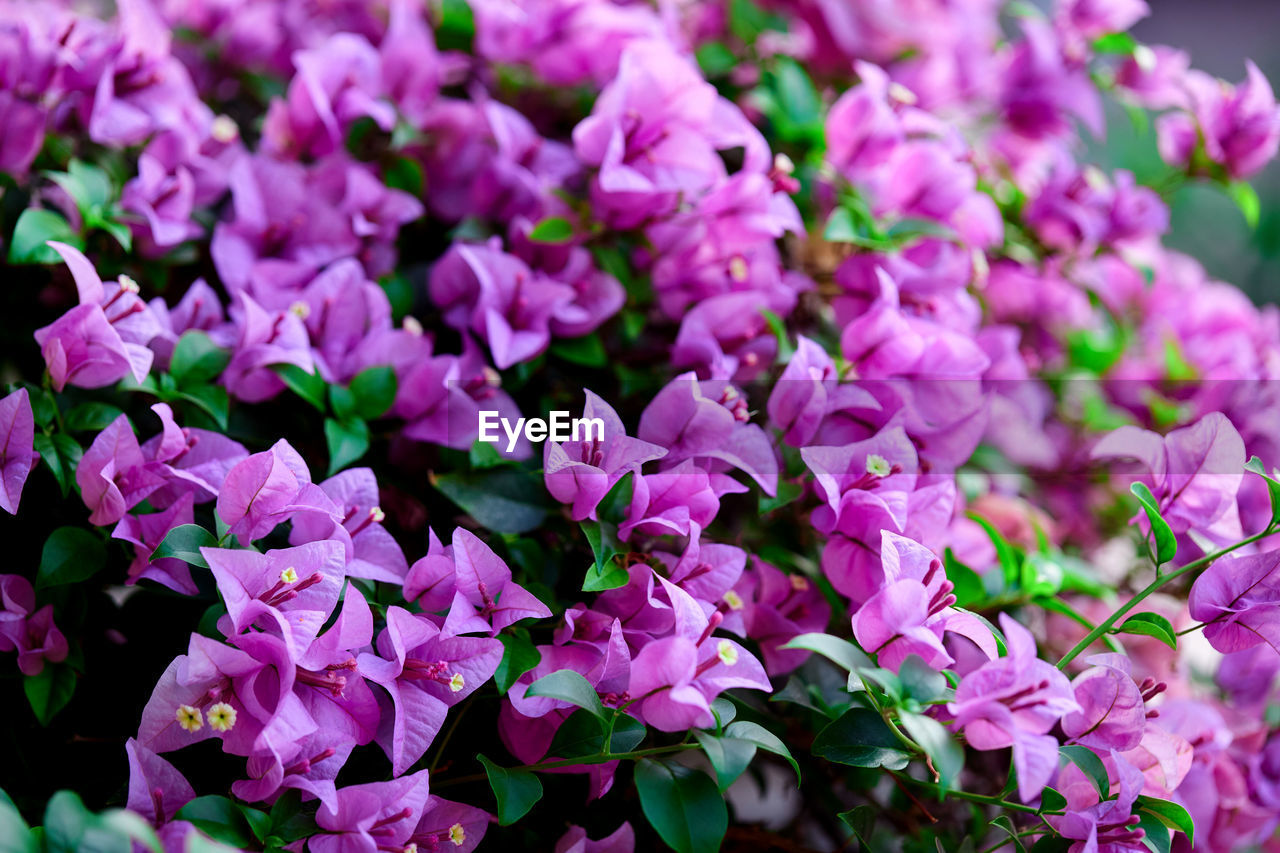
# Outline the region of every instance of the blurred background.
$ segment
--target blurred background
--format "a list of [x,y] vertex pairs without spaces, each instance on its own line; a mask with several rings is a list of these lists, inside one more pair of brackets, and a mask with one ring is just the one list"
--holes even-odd
[[[1256,230],[1250,229],[1234,202],[1220,188],[1198,183],[1186,184],[1167,197],[1172,209],[1171,230],[1166,243],[1199,259],[1213,277],[1236,284],[1259,303],[1280,303],[1280,162],[1274,162],[1251,180],[1261,198],[1261,216]],[[1280,91],[1280,0],[1147,0],[1153,12],[1131,30],[1136,39],[1146,44],[1166,44],[1190,53],[1192,66],[1234,83],[1245,79],[1245,59],[1252,59]],[[1108,139],[1096,150],[1097,162],[1131,170],[1144,183],[1157,182],[1167,171],[1156,151],[1154,128],[1135,123],[1122,108],[1108,105]]]

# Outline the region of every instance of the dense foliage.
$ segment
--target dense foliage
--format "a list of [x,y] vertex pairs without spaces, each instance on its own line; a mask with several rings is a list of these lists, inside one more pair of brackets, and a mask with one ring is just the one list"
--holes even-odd
[[[0,1],[0,234],[4,247],[0,421],[0,528],[9,556],[0,575],[0,666],[6,721],[0,782],[0,851],[285,849],[332,853],[510,848],[578,853],[648,850],[1155,851],[1280,849],[1280,555],[1271,538],[1280,528],[1280,318],[1163,245],[1169,191],[1187,180],[1220,186],[1256,224],[1260,203],[1247,181],[1277,154],[1280,118],[1270,85],[1251,63],[1235,85],[1191,69],[1185,54],[1125,34],[1148,10],[1145,0],[1057,0],[1049,10],[996,0],[124,0],[94,16],[81,3]],[[1082,161],[1086,136],[1101,137],[1108,102],[1154,138],[1168,171],[1156,187]],[[567,437],[533,424],[556,413],[582,421]]]

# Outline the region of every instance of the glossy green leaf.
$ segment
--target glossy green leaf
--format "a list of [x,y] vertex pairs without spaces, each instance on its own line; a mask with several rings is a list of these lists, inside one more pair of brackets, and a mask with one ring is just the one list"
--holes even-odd
[[573,239],[574,231],[572,224],[567,220],[561,217],[547,217],[538,222],[527,237],[531,242],[558,245],[569,243]]
[[726,736],[751,742],[761,749],[770,752],[783,758],[791,765],[796,774],[798,784],[801,776],[798,764],[783,741],[767,729],[756,723],[746,720],[729,723],[725,729]]
[[55,264],[61,262],[61,256],[53,249],[46,245],[47,241],[59,241],[83,250],[83,242],[64,217],[53,211],[36,207],[28,207],[19,215],[8,249],[8,262],[12,264]]
[[324,431],[330,460],[328,470],[329,477],[349,466],[363,457],[370,447],[370,435],[367,423],[360,419],[341,421],[327,417],[324,422]]
[[81,582],[93,576],[106,565],[106,549],[101,539],[85,528],[70,526],[64,526],[53,531],[44,543],[41,560],[35,583],[36,589],[45,588]]
[[217,547],[218,541],[215,535],[197,524],[184,524],[173,528],[156,548],[150,558],[152,562],[167,558],[175,558],[195,566],[208,569],[208,564],[199,550],[204,547]]
[[470,472],[453,472],[437,476],[432,480],[433,485],[464,510],[481,525],[497,533],[522,534],[541,526],[547,514],[547,495],[541,478],[523,469],[506,467]]
[[52,719],[71,699],[75,692],[77,676],[68,663],[56,663],[46,662],[40,674],[24,677],[24,690],[31,708],[41,725],[46,727]]
[[728,818],[726,805],[714,781],[703,772],[678,764],[646,759],[639,760],[635,769],[635,784],[645,816],[666,844],[679,853],[716,853],[727,830]]
[[533,772],[515,768],[509,769],[498,766],[482,754],[477,757],[484,767],[490,786],[494,793],[497,804],[497,813],[500,825],[507,826],[517,821],[527,813],[542,796],[543,790],[541,782]]
[[398,389],[397,379],[394,369],[389,366],[377,366],[363,369],[353,377],[348,387],[354,399],[354,410],[353,414],[365,420],[374,420],[384,415],[395,402]]
[[231,359],[231,353],[217,346],[205,332],[194,330],[183,333],[176,343],[170,365],[169,372],[180,385],[207,383],[219,377]]
[[724,793],[749,766],[756,753],[757,746],[752,742],[731,737],[720,737],[710,732],[695,730],[694,735],[715,771],[719,792]]
[[1194,844],[1194,821],[1186,809],[1180,804],[1167,800],[1146,796],[1139,796],[1136,801],[1134,807],[1136,811],[1152,813],[1166,826],[1185,835],[1190,844]]
[[837,763],[869,768],[882,767],[892,770],[901,770],[910,763],[911,756],[877,713],[867,708],[853,707],[819,732],[813,743],[812,751],[815,755]]
[[587,710],[601,719],[606,719],[606,712],[594,687],[578,672],[566,669],[553,672],[539,679],[528,687],[525,694],[527,697],[540,696],[558,699]]
[[1151,636],[1173,649],[1177,649],[1177,634],[1170,620],[1159,614],[1151,612],[1141,612],[1131,616],[1123,623],[1113,630],[1117,633]]
[[949,730],[938,721],[925,715],[905,712],[899,712],[899,719],[908,736],[922,748],[930,760],[942,786],[949,789],[954,787],[964,764],[964,752]]
[[1085,746],[1075,744],[1060,746],[1059,752],[1064,762],[1069,761],[1077,766],[1090,780],[1098,791],[1101,798],[1106,800],[1110,795],[1110,782],[1106,768],[1101,759],[1094,751]]
[[499,692],[504,694],[508,692],[520,676],[536,667],[541,659],[541,654],[525,634],[501,634],[498,638],[504,646],[504,654],[494,674],[495,684]]
[[1150,490],[1144,483],[1134,482],[1129,489],[1138,499],[1150,523],[1155,545],[1153,556],[1157,565],[1162,565],[1172,560],[1176,555],[1177,546],[1176,539],[1171,529],[1160,513],[1158,504]]
[[851,642],[824,633],[806,633],[793,638],[780,648],[785,649],[800,649],[815,652],[824,656],[848,671],[874,667],[871,660],[864,652]]

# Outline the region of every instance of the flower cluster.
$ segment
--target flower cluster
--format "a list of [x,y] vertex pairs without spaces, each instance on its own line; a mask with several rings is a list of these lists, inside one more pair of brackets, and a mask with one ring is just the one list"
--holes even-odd
[[[1071,853],[1271,849],[1280,825],[1280,732],[1273,709],[1280,669],[1280,501],[1280,318],[1164,244],[1171,193],[1188,180],[1222,188],[1254,219],[1258,200],[1248,184],[1280,148],[1280,106],[1255,65],[1236,86],[1201,73],[1174,47],[1141,44],[1125,31],[1150,11],[1145,0],[1055,0],[1047,12],[985,0],[648,2],[644,0],[121,0],[108,19],[58,1],[0,3],[0,229],[11,277],[0,420],[0,507],[15,554],[0,577],[0,652],[13,652],[31,717],[15,745],[31,779],[1,775],[0,822],[18,835],[49,799],[35,844],[355,853],[463,850],[504,843],[568,853],[765,848],[1068,849]],[[1108,101],[1151,116],[1162,181],[1087,161],[1080,129],[1101,136]],[[104,742],[115,752],[69,795],[56,772]],[[576,414],[570,438],[509,426],[535,413]],[[508,426],[496,445],[481,427],[491,415]]]

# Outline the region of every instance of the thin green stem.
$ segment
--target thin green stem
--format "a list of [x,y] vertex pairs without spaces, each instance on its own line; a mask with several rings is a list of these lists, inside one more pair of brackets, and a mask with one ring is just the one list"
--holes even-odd
[[1216,560],[1246,545],[1275,533],[1275,525],[1269,525],[1264,531],[1206,555],[1184,566],[1160,576],[1114,612],[1094,629],[1064,656],[1057,664],[1058,669],[1063,669],[1093,643],[1108,633],[1122,617],[1126,615],[1145,599],[1165,585],[1182,576],[1204,568]]
[[905,782],[928,789],[930,792],[984,805],[988,805],[1030,814],[1041,814],[1040,809],[1036,807],[1009,801],[997,796],[977,794],[945,787],[939,784],[917,779],[897,771],[890,771],[893,776]]
[[1005,838],[990,847],[985,849],[982,853],[994,853],[1010,844],[1013,839],[1019,839],[1043,833],[1052,829],[1042,820],[1033,827],[1010,836],[1006,835]]
[[[511,768],[511,770],[540,771],[568,767],[604,764],[616,760],[634,760],[639,758],[702,748],[698,743],[681,743],[677,744],[619,753],[604,753],[596,755],[534,763]],[[437,788],[485,780],[488,775],[481,773],[447,779],[432,783],[433,787]]]

